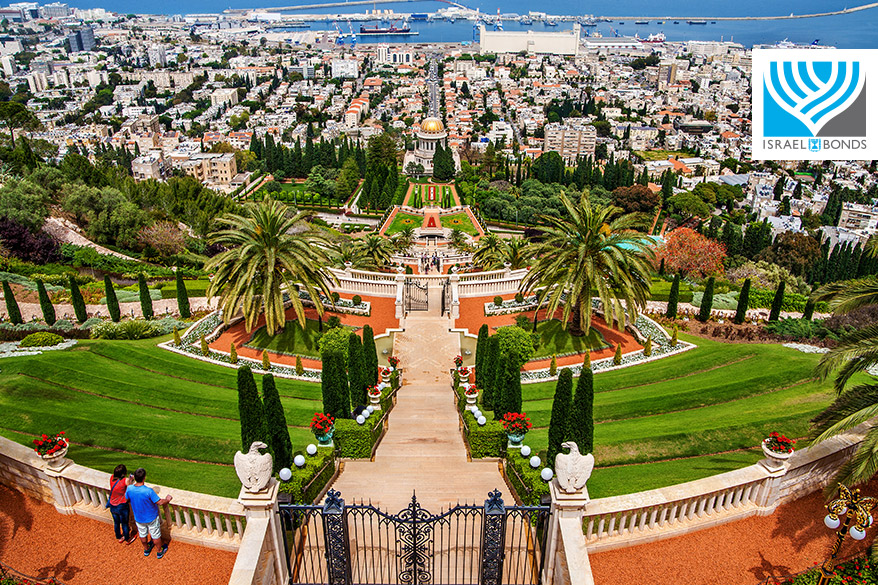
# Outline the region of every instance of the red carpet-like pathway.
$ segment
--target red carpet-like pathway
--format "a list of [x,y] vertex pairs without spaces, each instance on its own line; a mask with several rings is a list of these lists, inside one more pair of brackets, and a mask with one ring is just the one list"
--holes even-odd
[[205,584],[220,585],[228,582],[235,560],[235,553],[172,542],[165,557],[159,561],[155,548],[150,557],[145,558],[139,540],[127,546],[115,541],[112,525],[78,516],[67,516],[58,513],[53,506],[34,499],[0,484],[0,562],[22,573],[41,580],[53,578],[67,585],[201,585]]

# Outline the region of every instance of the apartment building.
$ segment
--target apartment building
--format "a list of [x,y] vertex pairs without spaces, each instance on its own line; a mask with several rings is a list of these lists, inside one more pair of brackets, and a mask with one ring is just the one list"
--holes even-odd
[[132,174],[135,181],[139,182],[151,179],[160,181],[164,179],[164,166],[162,157],[154,154],[147,155],[135,158],[132,162]]
[[182,163],[181,168],[186,175],[191,176],[205,184],[228,185],[237,174],[237,167],[234,153],[195,153],[190,155],[186,161]]
[[571,163],[581,156],[593,157],[595,152],[596,138],[596,131],[594,126],[579,123],[569,122],[565,124],[559,123],[550,123],[545,125],[545,135],[543,152],[553,151],[558,152],[567,163]]

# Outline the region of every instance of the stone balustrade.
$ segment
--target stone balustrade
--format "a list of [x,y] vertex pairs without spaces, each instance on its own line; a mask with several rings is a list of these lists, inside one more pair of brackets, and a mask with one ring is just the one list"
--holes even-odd
[[[31,496],[53,504],[60,513],[68,515],[76,514],[112,524],[112,517],[105,505],[109,495],[110,474],[89,468],[70,462],[58,471],[52,469],[31,449],[0,436],[0,481]],[[162,509],[163,529],[169,530],[171,539],[225,550],[238,551],[245,526],[245,509],[237,500],[154,485],[148,482],[162,497],[169,494],[173,496],[172,501]]]

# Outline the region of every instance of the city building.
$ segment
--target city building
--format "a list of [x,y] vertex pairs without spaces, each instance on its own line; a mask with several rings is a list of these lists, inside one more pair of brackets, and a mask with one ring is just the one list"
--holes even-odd
[[413,63],[413,54],[411,50],[404,47],[391,47],[385,43],[377,46],[377,62],[383,64],[407,64],[409,65]]
[[845,202],[843,205],[839,221],[838,227],[853,230],[875,230],[878,226],[878,208],[870,206]]
[[593,125],[570,121],[566,123],[550,123],[545,125],[545,138],[543,148],[544,152],[553,151],[558,152],[567,163],[574,163],[579,156],[594,157],[597,134]]
[[52,3],[46,4],[40,8],[40,13],[43,18],[52,19],[65,18],[71,14],[69,6],[65,3],[54,2]]
[[14,57],[10,55],[6,55],[0,58],[0,66],[2,66],[3,73],[8,77],[10,77],[15,74],[17,70],[17,66]]
[[[448,133],[439,119],[434,117],[427,117],[422,120],[416,133],[417,142],[413,151],[407,151],[404,156],[403,169],[407,168],[410,163],[419,164],[423,166],[425,174],[432,174],[433,168],[433,160],[436,150],[437,144],[441,144],[444,148],[448,148]],[[456,149],[451,148],[456,170],[460,168],[459,156]]]
[[361,97],[353,100],[345,113],[344,118],[345,125],[351,128],[357,127],[362,120],[369,112],[369,100],[365,97]]
[[480,45],[481,54],[494,53],[514,53],[525,52],[531,54],[567,55],[574,56],[579,55],[580,37],[580,24],[574,23],[572,31],[552,32],[546,32],[529,29],[525,31],[488,31],[483,23],[479,25]]
[[186,161],[182,163],[181,168],[186,175],[191,176],[205,184],[228,185],[237,174],[236,160],[234,153],[195,153],[190,155]]
[[239,100],[238,97],[238,92],[237,88],[224,88],[216,90],[212,93],[210,98],[212,106],[223,106],[221,105],[233,106],[237,104]]
[[358,69],[358,61],[351,59],[333,59],[331,62],[331,74],[332,78],[346,78],[353,79],[357,78],[359,74]]
[[151,179],[160,181],[164,179],[163,168],[163,160],[161,156],[156,154],[149,154],[135,158],[132,162],[132,173],[134,180],[139,182]]
[[150,47],[147,53],[150,66],[155,67],[163,67],[167,65],[167,59],[165,47],[161,45],[157,45]]
[[70,53],[74,53],[87,51],[91,51],[95,47],[94,30],[90,27],[85,27],[76,31],[69,33],[67,37],[70,47]]
[[35,72],[27,76],[28,87],[32,93],[38,93],[44,91],[48,88],[48,79],[45,73],[39,72]]

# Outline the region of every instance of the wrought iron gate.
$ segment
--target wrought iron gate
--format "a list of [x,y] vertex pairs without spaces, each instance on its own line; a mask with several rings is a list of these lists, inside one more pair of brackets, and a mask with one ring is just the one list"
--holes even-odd
[[279,512],[284,530],[284,542],[291,584],[318,585],[540,585],[550,507],[536,506],[505,507],[498,490],[491,493],[483,506],[459,505],[435,515],[422,508],[414,496],[407,507],[394,516],[368,504],[345,505],[338,492],[331,489],[323,505],[279,505]]
[[447,312],[451,310],[451,297],[452,295],[450,282],[446,280],[443,285],[443,289],[441,299],[441,314],[443,315]]
[[412,279],[406,279],[404,287],[404,307],[406,312],[415,311],[428,311],[428,287],[425,283],[423,285]]

